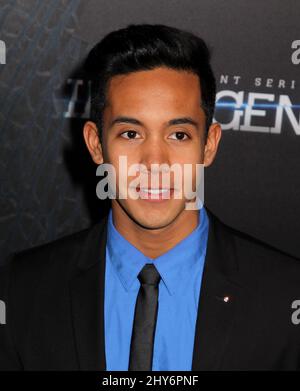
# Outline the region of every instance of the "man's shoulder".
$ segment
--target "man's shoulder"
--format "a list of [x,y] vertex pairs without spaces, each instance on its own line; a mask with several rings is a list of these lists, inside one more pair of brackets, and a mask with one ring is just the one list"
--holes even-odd
[[23,250],[10,253],[6,260],[5,264],[0,267],[0,299],[8,302],[8,292],[10,286],[15,286],[14,290],[21,301],[30,300],[41,292],[39,289],[50,285],[49,291],[65,285],[69,279],[77,269],[77,261],[82,247],[89,234],[100,223],[96,223],[87,228],[81,229],[69,234],[64,235],[52,241],[30,247]]
[[60,271],[64,268],[71,269],[75,267],[78,257],[87,237],[88,237],[91,232],[101,225],[102,221],[101,219],[99,222],[95,223],[90,226],[59,237],[54,240],[50,241],[24,249],[23,250],[11,253],[7,260],[6,268],[11,268],[20,273],[24,272],[28,273],[32,272],[37,273],[42,270],[60,267]]
[[241,230],[227,223],[210,211],[209,212],[211,217],[212,217],[215,228],[215,232],[217,231],[219,236],[225,237],[227,241],[233,245],[232,248],[237,259],[238,268],[241,272],[253,276],[255,272],[256,278],[264,277],[272,275],[282,279],[286,275],[290,278],[295,278],[300,282],[300,257],[284,250],[278,246],[268,243],[249,233]]

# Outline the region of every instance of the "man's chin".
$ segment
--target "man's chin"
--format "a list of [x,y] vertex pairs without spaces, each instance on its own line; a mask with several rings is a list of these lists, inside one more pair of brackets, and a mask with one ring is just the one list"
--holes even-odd
[[166,227],[173,222],[183,209],[181,208],[165,208],[164,210],[160,210],[156,208],[145,208],[141,209],[136,207],[132,207],[128,209],[128,211],[130,216],[137,224],[146,229],[154,230],[157,229],[161,229]]

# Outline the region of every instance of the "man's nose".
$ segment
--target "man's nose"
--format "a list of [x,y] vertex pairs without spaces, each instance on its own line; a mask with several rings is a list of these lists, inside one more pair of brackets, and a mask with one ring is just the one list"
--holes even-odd
[[147,140],[143,145],[143,148],[141,152],[141,159],[140,163],[146,167],[148,172],[153,171],[159,170],[158,166],[162,165],[170,165],[169,154],[168,149],[166,144],[163,140],[156,138]]

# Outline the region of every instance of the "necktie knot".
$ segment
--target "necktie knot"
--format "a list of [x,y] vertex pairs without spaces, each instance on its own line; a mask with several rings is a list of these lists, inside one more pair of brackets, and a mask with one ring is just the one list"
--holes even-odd
[[150,263],[147,263],[142,269],[138,275],[138,278],[141,284],[151,285],[158,286],[158,285],[160,281],[161,277],[154,264]]

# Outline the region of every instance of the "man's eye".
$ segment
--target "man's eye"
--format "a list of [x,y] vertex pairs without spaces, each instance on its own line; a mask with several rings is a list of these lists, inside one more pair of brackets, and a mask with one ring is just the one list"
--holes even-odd
[[[135,137],[138,133],[136,131],[130,130],[128,131],[124,131],[126,132],[121,133],[121,135],[123,138],[132,139],[137,138]],[[124,135],[127,134],[127,136]]]
[[[171,135],[173,136],[174,134],[175,136],[175,139],[181,141],[184,140],[188,139],[190,137],[184,132],[175,132]],[[174,139],[173,137],[170,138],[173,138]]]

